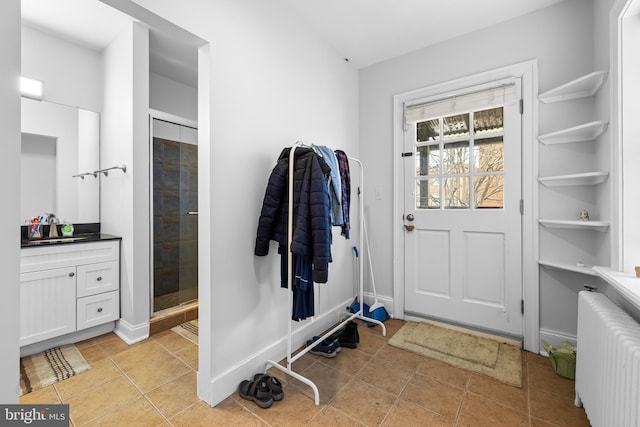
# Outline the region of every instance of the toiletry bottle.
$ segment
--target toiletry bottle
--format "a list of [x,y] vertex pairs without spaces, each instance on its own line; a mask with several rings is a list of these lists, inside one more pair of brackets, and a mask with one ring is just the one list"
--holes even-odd
[[55,215],[56,214],[50,213],[46,215],[48,215],[47,221],[49,225],[49,236],[50,238],[54,238],[59,236],[57,226],[58,220]]
[[73,236],[74,228],[69,219],[64,219],[64,220],[63,224],[61,228],[62,236],[67,237]]

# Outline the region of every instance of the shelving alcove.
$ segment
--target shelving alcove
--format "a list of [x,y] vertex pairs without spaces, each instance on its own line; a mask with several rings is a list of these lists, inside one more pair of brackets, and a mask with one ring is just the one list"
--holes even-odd
[[[539,101],[546,104],[556,103],[581,98],[587,98],[595,95],[606,80],[607,71],[596,71],[538,95]],[[607,121],[598,120],[544,134],[538,136],[539,142],[545,145],[550,145],[574,143],[586,143],[593,142],[605,132],[608,125]],[[609,171],[599,170],[579,173],[539,177],[538,183],[546,187],[595,186],[608,182]],[[608,232],[610,222],[599,220],[582,221],[577,219],[549,218],[539,218],[538,223],[548,229],[562,229],[575,230],[575,232]],[[562,270],[592,276],[597,276],[590,265],[581,261],[573,262],[552,258],[540,258],[538,262],[543,267]]]

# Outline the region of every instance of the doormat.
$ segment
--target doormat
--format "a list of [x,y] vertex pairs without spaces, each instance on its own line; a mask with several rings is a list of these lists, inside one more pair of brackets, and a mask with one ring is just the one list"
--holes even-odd
[[46,387],[59,381],[70,378],[91,368],[75,345],[71,344],[65,346],[52,348],[31,356],[26,356],[20,359],[20,396]]
[[507,384],[518,387],[522,387],[522,358],[520,349],[512,345],[493,339],[479,336],[441,326],[426,321],[424,322],[407,322],[389,341],[390,345],[427,357],[439,360],[458,368],[485,375]]
[[198,336],[199,332],[198,321],[196,318],[196,320],[188,321],[170,329],[175,332],[196,344],[198,344]]

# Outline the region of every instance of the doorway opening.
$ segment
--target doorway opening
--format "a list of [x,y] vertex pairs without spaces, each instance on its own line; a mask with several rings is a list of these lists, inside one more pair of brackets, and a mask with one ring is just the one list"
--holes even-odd
[[152,246],[151,250],[152,316],[164,315],[181,308],[197,306],[198,290],[198,160],[197,125],[192,121],[155,112],[150,118],[151,196],[151,224]]

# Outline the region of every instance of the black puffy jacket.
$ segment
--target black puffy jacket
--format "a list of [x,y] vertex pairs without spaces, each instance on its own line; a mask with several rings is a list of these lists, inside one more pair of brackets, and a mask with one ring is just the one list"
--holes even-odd
[[[331,260],[330,244],[331,240],[330,206],[327,185],[328,176],[330,169],[326,162],[310,148],[298,147],[295,153],[293,200],[293,237],[291,247],[292,252],[302,256],[313,265],[313,282],[326,283],[328,278],[328,264]],[[289,148],[285,148],[281,153],[269,179],[258,224],[255,251],[255,255],[264,256],[268,254],[270,240],[278,241],[280,248],[287,248],[288,192]],[[286,249],[281,252],[286,257]]]

